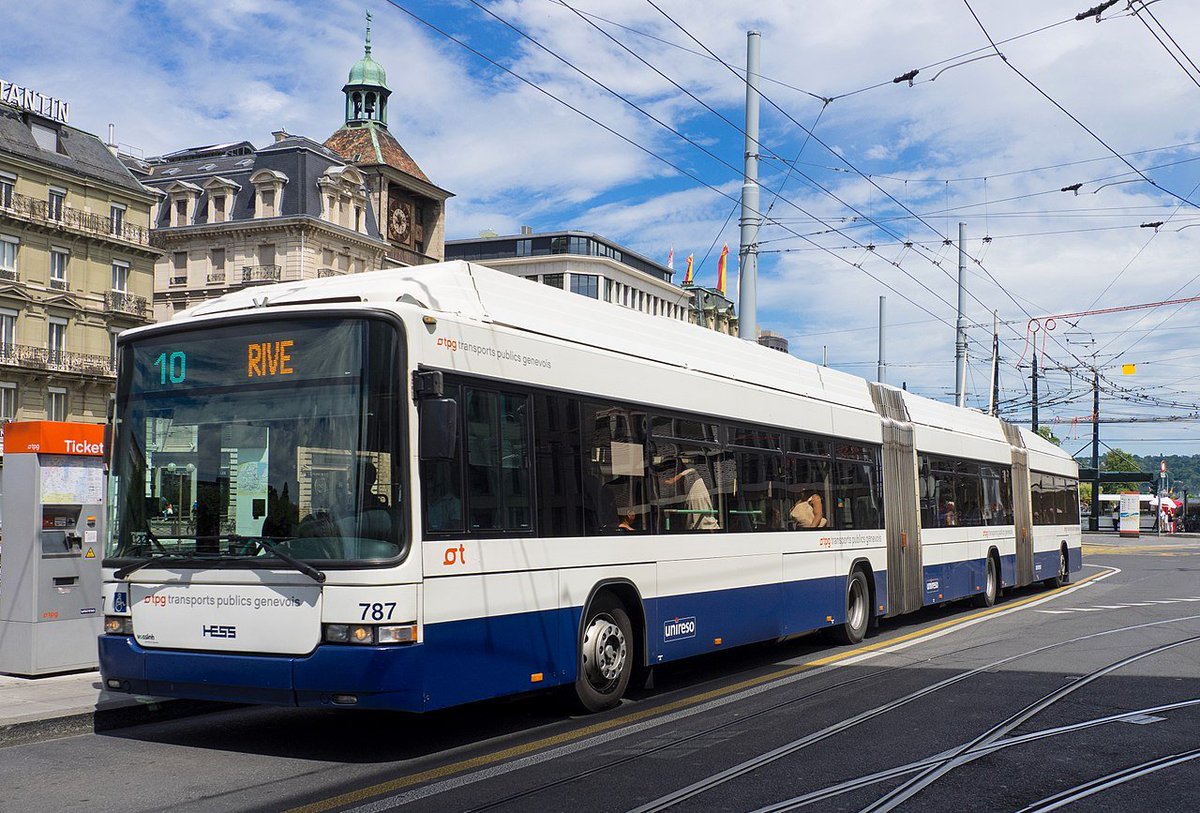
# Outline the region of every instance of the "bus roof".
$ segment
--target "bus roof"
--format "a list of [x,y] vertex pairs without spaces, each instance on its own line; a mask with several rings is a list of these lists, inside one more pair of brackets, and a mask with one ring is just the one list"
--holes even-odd
[[[176,315],[172,322],[272,306],[368,303],[396,310],[407,306],[465,321],[503,326],[695,371],[725,379],[814,399],[844,408],[875,413],[875,406],[865,379],[675,319],[653,316],[529,281],[482,265],[458,261],[246,288],[203,303]],[[901,397],[914,425],[917,448],[953,453],[954,436],[972,435],[991,449],[986,459],[1002,460],[1010,444],[999,420],[978,412],[904,392]],[[1034,432],[1018,429],[1032,469],[1075,477],[1079,468],[1067,453]]]

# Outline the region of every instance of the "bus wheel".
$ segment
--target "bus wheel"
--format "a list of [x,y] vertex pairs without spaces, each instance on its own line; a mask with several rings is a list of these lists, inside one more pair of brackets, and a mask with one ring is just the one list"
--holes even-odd
[[973,599],[975,606],[980,607],[990,607],[995,604],[998,594],[998,576],[994,558],[989,555],[987,559],[985,588],[983,592],[976,595]]
[[1068,562],[1066,549],[1060,549],[1060,557],[1057,575],[1043,581],[1044,586],[1051,589],[1061,587],[1069,582]]
[[590,606],[582,629],[578,673],[575,689],[579,701],[588,712],[596,712],[617,706],[627,687],[633,670],[632,644],[633,640],[631,623],[622,603],[609,594],[599,594]]
[[835,641],[844,644],[857,644],[863,640],[870,620],[870,595],[867,579],[862,570],[856,569],[851,573],[847,583],[846,598],[846,622],[832,630]]

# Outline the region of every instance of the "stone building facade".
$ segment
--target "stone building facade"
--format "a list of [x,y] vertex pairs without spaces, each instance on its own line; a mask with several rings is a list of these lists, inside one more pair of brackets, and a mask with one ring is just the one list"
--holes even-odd
[[380,237],[363,173],[312,139],[277,131],[274,143],[256,149],[249,141],[195,147],[141,161],[128,160],[145,184],[160,193],[154,220],[154,243],[162,252],[155,269],[154,316],[160,321],[187,307],[246,286],[367,271],[382,268],[388,244]]
[[108,399],[115,386],[115,337],[120,331],[150,322],[154,262],[159,253],[151,244],[150,220],[154,199],[99,137],[27,109],[0,103],[0,420],[50,419],[98,423],[106,421]]

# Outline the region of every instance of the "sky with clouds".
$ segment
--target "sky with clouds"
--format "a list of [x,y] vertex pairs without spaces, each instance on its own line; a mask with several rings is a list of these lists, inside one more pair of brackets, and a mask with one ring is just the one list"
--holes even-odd
[[[746,31],[762,33],[762,211],[759,324],[788,337],[795,355],[874,378],[879,294],[887,296],[889,382],[940,399],[953,398],[958,223],[966,224],[969,337],[968,404],[987,406],[993,310],[1001,321],[1001,399],[1006,417],[1029,420],[1029,359],[1035,347],[1043,366],[1041,416],[1062,418],[1053,428],[1072,453],[1089,442],[1091,402],[1091,368],[1099,367],[1105,417],[1182,416],[1200,407],[1200,303],[1029,324],[1031,318],[1199,295],[1200,185],[1200,37],[1200,6],[1182,0],[1118,3],[1096,18],[1073,19],[1093,3],[1032,0],[864,0],[852,3],[643,0],[372,0],[374,57],[389,71],[391,129],[434,182],[450,191],[447,237],[569,228],[597,232],[659,260],[695,254],[700,284],[714,284],[716,257],[725,241],[737,252]],[[8,5],[0,77],[72,102],[72,123],[102,135],[112,121],[119,141],[149,156],[204,143],[243,139],[265,144],[277,127],[322,140],[340,126],[345,73],[362,52],[364,3],[345,0],[46,1]],[[1103,441],[1142,454],[1200,453],[1200,423],[1104,424]],[[1137,363],[1136,375],[1122,375],[1122,363]]]

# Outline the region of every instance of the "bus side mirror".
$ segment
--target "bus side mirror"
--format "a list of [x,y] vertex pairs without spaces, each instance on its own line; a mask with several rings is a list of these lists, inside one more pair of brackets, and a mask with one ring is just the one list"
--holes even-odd
[[456,457],[457,447],[457,404],[455,400],[446,398],[432,398],[423,400],[420,404],[419,419],[419,459],[423,461],[428,460],[451,460]]
[[115,412],[115,395],[110,395],[107,405],[107,420],[104,426],[103,435],[103,447],[102,451],[105,468],[111,472],[113,458],[112,445],[114,434]]

